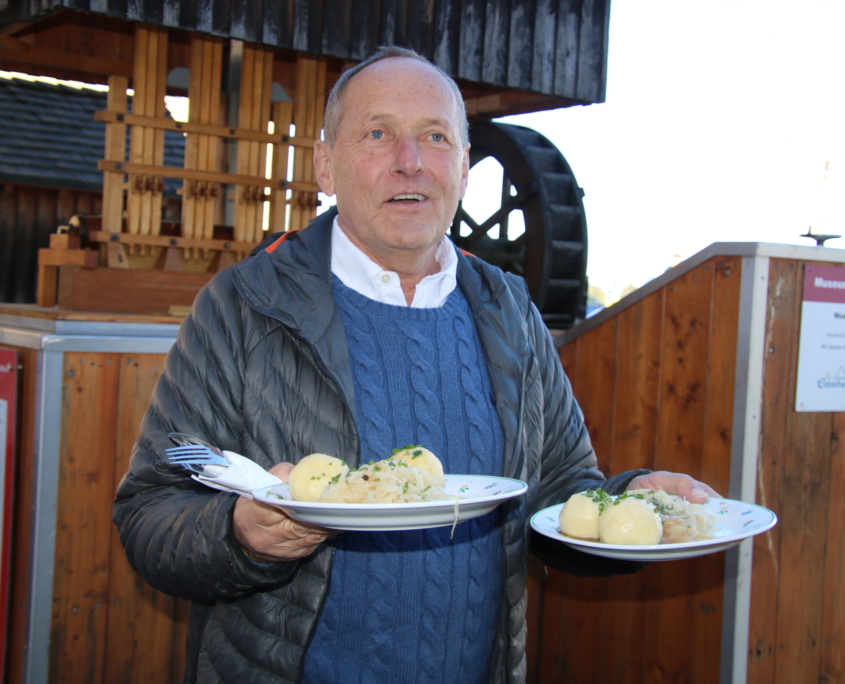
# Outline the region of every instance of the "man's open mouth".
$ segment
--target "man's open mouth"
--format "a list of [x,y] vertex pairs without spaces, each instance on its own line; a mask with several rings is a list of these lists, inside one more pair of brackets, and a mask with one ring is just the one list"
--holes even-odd
[[395,196],[389,201],[394,202],[417,201],[422,201],[426,199],[426,197],[422,195],[418,194],[400,194]]

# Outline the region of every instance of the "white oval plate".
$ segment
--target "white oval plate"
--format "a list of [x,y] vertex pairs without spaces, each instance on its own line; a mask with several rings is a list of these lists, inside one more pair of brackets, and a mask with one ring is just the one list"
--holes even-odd
[[776,514],[764,507],[737,500],[710,498],[703,506],[715,519],[714,539],[670,544],[634,546],[628,545],[614,545],[576,539],[562,535],[559,531],[559,514],[565,504],[552,506],[535,513],[530,520],[531,527],[545,536],[558,540],[587,553],[617,559],[647,561],[662,561],[689,558],[722,551],[738,544],[745,539],[771,529],[777,522]]
[[[302,521],[337,530],[381,531],[418,529],[451,525],[456,522],[456,512],[455,499],[417,503],[381,504],[332,504],[295,501],[291,499],[288,484],[283,484],[259,489],[252,494],[256,500],[285,509],[292,516]],[[448,495],[458,497],[457,522],[481,516],[492,511],[501,502],[523,494],[527,489],[527,483],[509,478],[472,475],[446,475],[444,488]]]

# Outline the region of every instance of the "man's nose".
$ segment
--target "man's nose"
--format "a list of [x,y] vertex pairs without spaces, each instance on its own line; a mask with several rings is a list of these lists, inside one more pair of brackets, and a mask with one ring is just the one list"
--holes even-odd
[[419,148],[417,140],[412,136],[403,136],[397,141],[396,152],[394,163],[394,170],[405,175],[414,175],[420,172],[423,166]]

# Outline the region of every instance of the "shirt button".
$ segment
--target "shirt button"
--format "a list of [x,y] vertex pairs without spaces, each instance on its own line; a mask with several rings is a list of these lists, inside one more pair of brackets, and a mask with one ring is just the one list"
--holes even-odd
[[388,283],[390,280],[390,275],[385,273],[381,276],[381,280],[385,283]]

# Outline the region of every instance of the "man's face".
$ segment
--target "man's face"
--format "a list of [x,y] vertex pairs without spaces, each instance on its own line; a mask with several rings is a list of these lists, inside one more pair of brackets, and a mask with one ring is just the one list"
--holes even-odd
[[379,264],[387,267],[396,256],[424,255],[431,251],[450,225],[467,183],[469,146],[462,143],[459,114],[452,89],[439,73],[427,64],[410,58],[387,58],[369,66],[351,79],[342,97],[342,111],[335,147],[317,142],[315,157],[318,181],[326,195],[336,195],[340,224],[351,240]]

